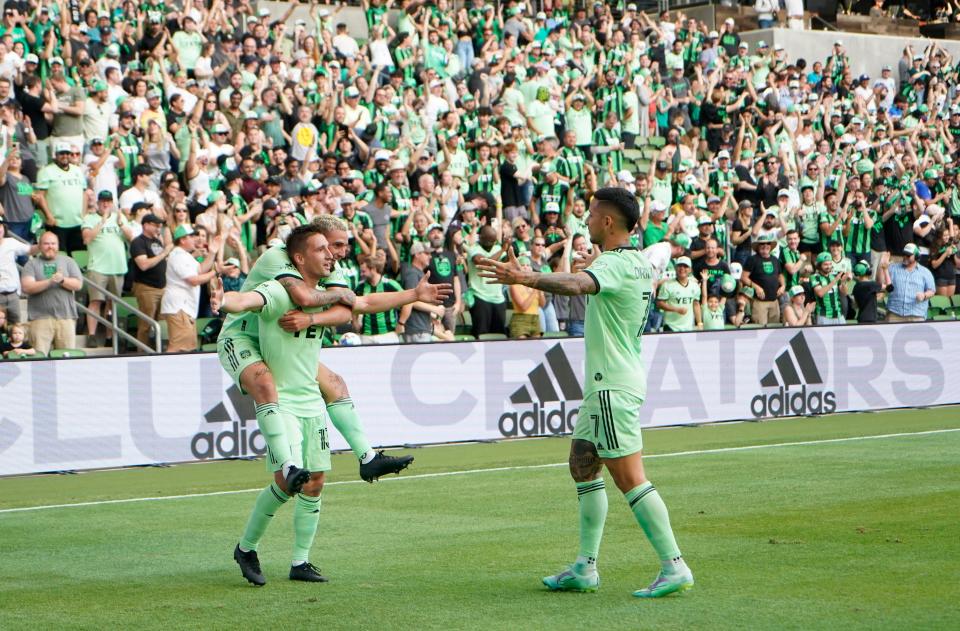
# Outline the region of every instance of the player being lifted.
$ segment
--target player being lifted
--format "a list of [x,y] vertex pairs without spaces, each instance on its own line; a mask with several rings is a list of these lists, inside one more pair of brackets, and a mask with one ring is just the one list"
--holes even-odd
[[[315,379],[322,344],[323,326],[334,326],[351,319],[351,310],[342,304],[306,309],[315,323],[308,328],[294,332],[285,331],[278,323],[282,315],[297,307],[279,280],[268,280],[251,291],[231,292],[219,297],[216,290],[213,302],[222,302],[219,309],[228,313],[248,312],[258,320],[261,359],[269,366],[278,392],[279,409],[273,416],[289,450],[283,454],[271,450],[266,462],[269,471],[278,471],[282,462],[290,462],[300,470],[311,472],[296,497],[293,520],[294,530],[293,559],[289,576],[291,580],[326,582],[319,569],[309,563],[309,552],[317,530],[325,472],[331,468],[326,408]],[[276,512],[294,494],[285,492],[279,474],[276,480],[260,493],[234,555],[245,578],[256,586],[265,584],[256,550],[260,541]],[[287,240],[286,250],[293,264],[285,273],[313,287],[330,274],[334,261],[319,225],[308,224],[294,229]]]
[[[438,304],[453,290],[449,284],[428,284],[425,279],[415,289],[356,297],[335,264],[330,275],[323,280],[324,290],[308,285],[295,274],[285,246],[269,248],[255,263],[240,291],[250,291],[267,280],[277,280],[284,288],[297,308],[279,319],[279,324],[289,331],[301,330],[313,325],[311,314],[298,310],[342,303],[357,313],[375,313],[418,302]],[[258,426],[271,453],[276,454],[289,453],[277,415],[277,393],[272,374],[261,358],[256,314],[228,315],[218,339],[218,353],[221,364],[241,390],[253,396]],[[373,450],[367,438],[346,385],[339,375],[320,364],[317,369],[316,379],[327,405],[327,411],[334,426],[343,436],[360,461],[360,477],[369,482],[389,473],[398,473],[413,461],[412,456],[392,457]],[[347,228],[343,221],[331,215],[321,215],[314,220],[326,238],[335,263],[346,256],[348,244]],[[302,471],[291,462],[281,462],[278,485],[293,495],[309,477],[309,471]]]
[[604,250],[583,272],[543,274],[521,270],[510,248],[508,261],[482,260],[483,276],[504,284],[519,284],[561,295],[588,295],[584,342],[586,353],[584,399],[578,415],[570,451],[569,468],[578,490],[580,525],[580,548],[577,560],[562,573],[542,579],[547,588],[558,591],[596,591],[600,584],[596,563],[608,506],[602,470],[605,465],[661,560],[662,570],[649,586],[634,592],[634,596],[646,598],[659,597],[693,587],[694,579],[676,543],[665,504],[644,472],[639,412],[646,394],[646,375],[641,356],[641,336],[653,298],[654,267],[637,249],[629,245],[630,234],[639,219],[639,207],[634,195],[620,188],[601,188],[593,195],[588,223],[590,239]]

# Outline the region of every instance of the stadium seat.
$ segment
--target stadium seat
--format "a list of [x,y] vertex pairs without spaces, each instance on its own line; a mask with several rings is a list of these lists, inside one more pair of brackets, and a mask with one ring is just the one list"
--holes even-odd
[[953,321],[957,319],[954,314],[950,313],[951,314],[943,314],[935,315],[933,318],[934,321]]
[[462,342],[472,342],[477,340],[473,335],[469,334],[455,334],[455,341]]
[[930,306],[929,311],[934,316],[952,312],[953,309],[950,297],[944,296],[933,296],[930,300]]
[[739,327],[741,329],[757,329],[762,328],[763,325],[758,324],[754,323],[747,323],[749,324],[744,324]]
[[81,349],[55,349],[50,352],[49,357],[53,358],[87,357],[87,353]]
[[9,360],[22,361],[26,361],[38,359],[43,359],[47,357],[41,352],[38,352],[32,355],[20,354],[16,354],[12,353],[6,357]]
[[217,352],[217,345],[214,341],[214,343],[203,344],[200,350],[204,352]]
[[625,160],[636,161],[644,157],[644,151],[640,149],[625,149],[623,152],[623,156]]
[[783,327],[783,323],[777,322],[770,322],[765,325],[765,328],[781,328]]
[[651,136],[648,140],[648,144],[652,146],[657,147],[658,149],[663,147],[666,143],[665,137],[657,136]]
[[501,340],[506,340],[508,339],[506,335],[501,333],[486,333],[480,335],[478,339],[482,341]]
[[555,331],[553,332],[547,332],[543,333],[543,338],[566,338],[570,335],[565,331]]
[[86,271],[88,265],[89,257],[88,251],[74,251],[71,257],[75,261],[82,271]]

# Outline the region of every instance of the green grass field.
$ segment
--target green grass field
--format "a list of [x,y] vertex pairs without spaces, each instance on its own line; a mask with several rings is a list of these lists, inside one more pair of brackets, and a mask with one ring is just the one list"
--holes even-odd
[[[259,551],[269,583],[258,590],[242,580],[231,554],[256,494],[267,481],[262,462],[232,462],[0,480],[0,629],[307,629],[599,629],[834,628],[957,629],[960,607],[960,407],[648,431],[645,435],[648,473],[669,506],[678,541],[697,579],[694,591],[654,602],[633,599],[630,591],[647,584],[658,570],[656,558],[608,475],[609,513],[599,564],[603,584],[598,594],[554,594],[543,590],[539,579],[571,562],[577,551],[576,494],[563,465],[569,441],[557,438],[419,449],[409,474],[370,486],[358,481],[354,458],[336,455],[311,560],[332,579],[328,585],[293,583],[286,579],[292,540],[290,504],[277,516]],[[23,507],[211,493],[156,501],[126,501],[12,512]],[[862,436],[910,434],[863,440]]]

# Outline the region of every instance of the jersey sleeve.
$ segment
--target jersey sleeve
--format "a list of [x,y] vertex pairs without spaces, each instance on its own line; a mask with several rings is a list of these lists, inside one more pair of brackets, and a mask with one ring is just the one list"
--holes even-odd
[[605,293],[616,292],[621,286],[623,282],[624,270],[622,263],[613,252],[606,252],[602,254],[584,271],[592,277],[597,286],[597,293],[601,294]]
[[291,308],[292,304],[284,287],[276,280],[264,282],[253,290],[264,299],[264,305],[260,311],[260,317],[265,320],[274,320],[278,319]]
[[271,248],[260,257],[255,265],[262,265],[261,278],[277,280],[286,277],[290,277],[302,279],[302,275],[297,270],[290,260],[285,247],[276,246]]
[[334,288],[338,287],[349,288],[350,286],[348,279],[340,266],[336,265],[329,276],[325,278],[321,281],[325,288]]

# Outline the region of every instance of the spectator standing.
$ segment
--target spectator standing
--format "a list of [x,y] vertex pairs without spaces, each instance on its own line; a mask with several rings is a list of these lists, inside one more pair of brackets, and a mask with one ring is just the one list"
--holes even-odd
[[[446,311],[443,305],[432,305],[418,301],[402,308],[399,324],[404,343],[416,343],[431,342],[433,334],[433,319],[441,319]],[[429,247],[424,242],[414,242],[410,248],[411,261],[403,266],[402,277],[404,289],[412,289],[416,288],[430,264],[431,256]]]
[[132,172],[133,180],[133,185],[125,190],[120,196],[119,201],[120,209],[125,213],[129,213],[135,203],[142,202],[150,204],[155,211],[162,212],[162,202],[158,193],[153,188],[153,170],[148,164],[139,164],[134,167]]
[[[64,73],[51,75],[46,96],[46,100],[51,106],[53,114],[51,140],[55,147],[64,144],[68,147],[68,151],[81,151],[84,144],[84,130],[83,117],[85,109],[86,93],[79,83],[70,83]],[[60,58],[56,58],[50,62],[52,66]]]
[[[172,243],[164,244],[161,239],[163,221],[156,215],[149,213],[141,219],[142,233],[130,243],[130,257],[133,262],[132,271],[132,291],[137,301],[137,308],[152,319],[158,320],[160,316],[160,307],[166,283],[166,260],[174,248]],[[150,344],[150,327],[146,320],[138,318],[137,339],[145,344]]]
[[779,259],[772,256],[772,248],[776,242],[772,235],[767,234],[758,236],[753,245],[755,254],[749,258],[744,266],[741,282],[746,286],[751,286],[754,290],[754,297],[751,303],[752,322],[765,326],[768,322],[778,322],[780,315],[779,297],[785,292],[785,281]]
[[889,265],[889,277],[892,288],[887,299],[887,322],[920,322],[926,320],[930,299],[936,292],[935,281],[930,270],[918,264],[919,248],[916,244],[908,243],[903,250],[903,261]]
[[[102,287],[113,294],[122,295],[124,279],[127,272],[127,244],[134,236],[129,220],[115,207],[113,193],[109,191],[100,191],[97,200],[97,211],[84,216],[82,227],[83,239],[89,253],[89,260],[87,269],[88,279],[93,282],[88,286],[90,310],[99,316],[104,305],[110,303],[110,298],[96,286]],[[98,322],[93,315],[87,314],[87,335],[96,336],[98,328]],[[103,314],[107,313],[110,309],[104,309]]]
[[39,256],[30,259],[24,267],[21,277],[23,291],[28,297],[28,315],[31,345],[39,352],[46,354],[52,349],[68,349],[76,347],[76,328],[77,312],[74,293],[83,286],[83,279],[79,268],[74,260],[59,253],[60,242],[55,232],[47,231],[39,239]]
[[37,248],[5,234],[9,225],[0,217],[0,308],[4,308],[6,313],[6,321],[12,324],[21,322],[20,305],[20,292],[21,288],[20,275],[17,265],[17,258],[36,253]]
[[877,306],[878,298],[884,294],[885,287],[889,285],[889,276],[887,267],[882,269],[880,278],[884,279],[884,284],[875,280],[869,263],[865,261],[860,261],[853,267],[853,272],[857,280],[852,292],[857,308],[857,317],[858,323],[874,323],[878,321]]
[[847,323],[842,310],[841,294],[846,294],[847,290],[845,281],[846,277],[834,271],[832,257],[829,252],[822,252],[816,256],[816,271],[811,278],[811,285],[816,297],[816,303],[817,325],[839,325]]
[[[518,339],[534,338],[542,336],[542,330],[540,324],[540,311],[546,303],[546,296],[542,291],[521,285],[510,285],[509,290],[513,308],[513,312],[509,326],[510,337]],[[531,260],[526,257],[520,257],[517,262],[523,271],[532,271]]]
[[0,166],[0,204],[3,210],[3,219],[9,232],[8,237],[14,234],[30,244],[36,240],[30,229],[34,212],[34,207],[32,199],[33,187],[29,179],[21,173],[22,161],[19,149],[15,145],[7,154]]
[[457,270],[457,258],[454,252],[445,248],[445,241],[442,225],[434,223],[427,228],[427,235],[431,250],[429,268],[430,276],[428,280],[433,284],[450,284],[453,288],[453,294],[446,299],[443,304],[445,311],[441,321],[445,330],[455,331],[458,316],[462,311],[462,304],[460,279]]
[[[197,249],[197,234],[190,225],[182,225],[177,227],[173,234],[174,249],[168,257],[166,269],[166,287],[161,301],[160,314],[168,322],[169,342],[167,352],[193,351],[197,349],[197,333],[195,329],[195,323],[200,304],[200,286],[210,281],[217,274],[213,267],[215,260],[214,256],[207,256],[201,264],[194,257],[194,253]],[[214,240],[210,247],[219,251],[219,241]]]
[[[361,335],[361,339],[364,344],[387,344],[401,342],[398,333],[398,323],[399,309],[392,309],[388,311],[368,314],[357,314],[354,319],[354,330]],[[380,250],[370,254],[360,254],[359,263],[362,280],[358,286],[356,294],[362,296],[378,293],[397,292],[404,290],[400,284],[393,280],[385,277],[383,273],[386,265],[386,257],[384,251]]]
[[54,162],[45,166],[39,172],[35,188],[39,190],[38,205],[44,215],[47,229],[57,235],[59,245],[69,254],[79,250],[85,250],[82,235],[81,222],[88,209],[88,197],[86,193],[86,178],[81,167],[71,162],[71,155],[74,151],[70,143],[59,141],[54,144]]
[[812,324],[811,316],[817,306],[817,301],[806,302],[806,293],[804,289],[801,285],[795,285],[788,290],[789,297],[789,301],[784,307],[782,316],[784,324],[791,327],[808,326]]
[[499,260],[504,252],[499,240],[499,230],[492,225],[485,225],[480,230],[478,242],[467,249],[468,273],[468,285],[474,304],[470,308],[472,323],[472,334],[476,337],[488,333],[504,333],[506,322],[506,310],[504,294],[500,285],[488,283],[481,276],[476,264],[483,258]]
[[664,312],[664,327],[673,332],[682,332],[702,328],[703,324],[700,306],[701,288],[691,277],[692,264],[688,256],[681,256],[675,260],[676,278],[660,284],[657,295],[657,307]]

